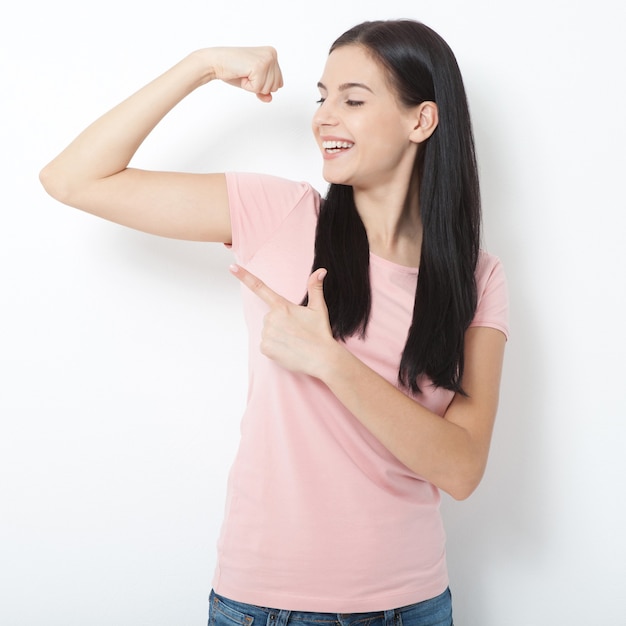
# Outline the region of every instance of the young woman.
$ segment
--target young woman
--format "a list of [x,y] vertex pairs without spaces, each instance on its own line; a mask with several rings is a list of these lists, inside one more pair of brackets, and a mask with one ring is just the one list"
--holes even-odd
[[323,158],[323,176],[331,184],[324,199],[310,185],[264,175],[230,173],[198,174],[141,171],[127,167],[132,155],[161,118],[194,89],[218,79],[248,90],[267,103],[283,84],[276,53],[271,47],[199,49],[93,123],[42,171],[40,180],[50,194],[62,202],[139,230],[171,237],[231,244],[237,263],[230,270],[244,285],[244,308],[251,339],[249,399],[242,423],[242,440],[231,473],[211,599],[210,622],[219,624],[290,621],[428,625],[453,623],[440,510],[440,489],[459,499],[469,497],[484,473],[497,406],[504,347],[508,331],[506,284],[500,260],[481,250],[479,190],[470,119],[462,79],[453,53],[441,37],[420,22],[403,20],[360,23],[332,45],[319,85],[320,101],[311,125]]

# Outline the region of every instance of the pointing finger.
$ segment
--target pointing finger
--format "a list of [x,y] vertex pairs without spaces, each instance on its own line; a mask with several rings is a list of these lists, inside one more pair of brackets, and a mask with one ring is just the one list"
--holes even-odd
[[232,274],[237,278],[249,289],[254,293],[262,300],[271,307],[288,302],[287,300],[268,287],[264,282],[241,266],[233,264],[229,268]]

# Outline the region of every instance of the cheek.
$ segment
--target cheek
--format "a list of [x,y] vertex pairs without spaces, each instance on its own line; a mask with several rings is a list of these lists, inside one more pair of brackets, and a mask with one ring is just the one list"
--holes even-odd
[[368,143],[375,144],[381,148],[390,148],[397,149],[401,147],[405,147],[409,141],[409,137],[411,130],[410,125],[401,117],[388,112],[383,112],[375,116],[368,117],[367,119],[359,120],[359,135]]
[[370,133],[367,143],[367,151],[371,158],[377,159],[382,164],[395,164],[403,159],[412,149],[412,144],[404,132],[389,131],[384,132]]

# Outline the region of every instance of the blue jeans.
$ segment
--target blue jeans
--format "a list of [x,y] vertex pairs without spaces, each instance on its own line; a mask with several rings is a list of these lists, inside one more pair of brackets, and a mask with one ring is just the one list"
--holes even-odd
[[366,613],[339,614],[331,613],[300,612],[265,608],[233,601],[211,592],[210,601],[208,626],[253,626],[286,626],[453,626],[451,596],[448,588],[444,593],[434,598],[411,605],[392,610]]

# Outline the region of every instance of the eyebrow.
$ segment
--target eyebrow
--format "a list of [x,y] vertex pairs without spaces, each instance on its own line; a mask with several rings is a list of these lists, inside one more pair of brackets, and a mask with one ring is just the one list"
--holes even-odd
[[[372,89],[366,85],[362,83],[356,82],[347,82],[349,83],[344,83],[339,86],[339,91],[344,91],[353,88],[361,88],[373,93]],[[326,87],[321,81],[317,83],[318,88],[328,91]]]

